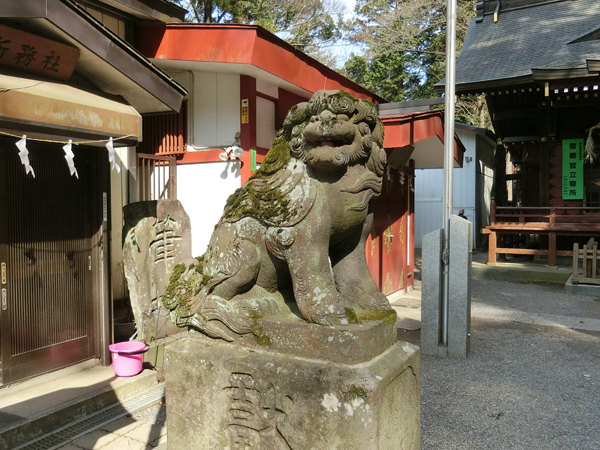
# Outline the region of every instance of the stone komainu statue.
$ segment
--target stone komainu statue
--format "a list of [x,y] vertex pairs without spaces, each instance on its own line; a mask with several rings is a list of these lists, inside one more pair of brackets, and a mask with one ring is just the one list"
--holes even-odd
[[222,218],[216,226],[206,253],[188,266],[177,265],[162,299],[164,306],[170,309],[173,321],[180,326],[191,326],[209,336],[232,341],[242,334],[256,333],[256,318],[268,315],[300,314],[307,321],[323,325],[349,324],[365,311],[390,310],[389,303],[371,278],[365,256],[365,245],[374,220],[369,201],[381,193],[386,154],[382,147],[384,129],[374,104],[341,91],[319,91],[308,102],[294,106],[288,113],[283,126],[258,171],[228,199]]

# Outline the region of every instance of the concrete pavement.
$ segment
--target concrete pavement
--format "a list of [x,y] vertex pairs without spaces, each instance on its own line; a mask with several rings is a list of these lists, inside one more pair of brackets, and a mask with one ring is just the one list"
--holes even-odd
[[153,449],[166,450],[167,430],[165,421],[164,404],[160,404],[152,407],[147,410],[118,419],[105,425],[98,429],[88,433],[73,441],[57,448],[63,450],[149,450]]

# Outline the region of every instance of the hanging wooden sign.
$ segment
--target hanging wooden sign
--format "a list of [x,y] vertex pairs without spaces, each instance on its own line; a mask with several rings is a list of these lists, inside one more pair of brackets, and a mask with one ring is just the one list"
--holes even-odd
[[574,200],[583,199],[584,195],[584,178],[583,174],[584,170],[583,152],[584,140],[580,139],[568,139],[562,141],[562,150],[562,199],[567,200]]
[[0,66],[53,79],[65,81],[70,78],[79,58],[80,52],[78,48],[66,45],[9,27],[0,24]]

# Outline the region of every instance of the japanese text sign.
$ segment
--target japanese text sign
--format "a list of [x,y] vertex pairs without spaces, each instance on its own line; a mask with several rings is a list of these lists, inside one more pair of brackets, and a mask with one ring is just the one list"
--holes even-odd
[[241,124],[245,124],[249,123],[249,99],[242,99],[241,104]]
[[2,25],[0,25],[0,66],[50,78],[65,81],[70,78],[79,58],[79,49]]
[[583,169],[584,165],[583,158],[584,139],[569,139],[562,141],[562,199],[568,200],[583,199],[584,195],[584,182]]

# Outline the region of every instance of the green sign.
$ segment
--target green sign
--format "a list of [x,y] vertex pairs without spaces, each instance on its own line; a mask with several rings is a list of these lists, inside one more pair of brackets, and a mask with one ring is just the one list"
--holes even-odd
[[563,151],[562,156],[562,199],[569,200],[583,199],[584,195],[584,164],[583,155],[584,139],[568,139],[562,141],[562,147]]
[[256,171],[256,160],[257,154],[256,149],[257,148],[253,147],[251,149],[251,169],[252,171]]

